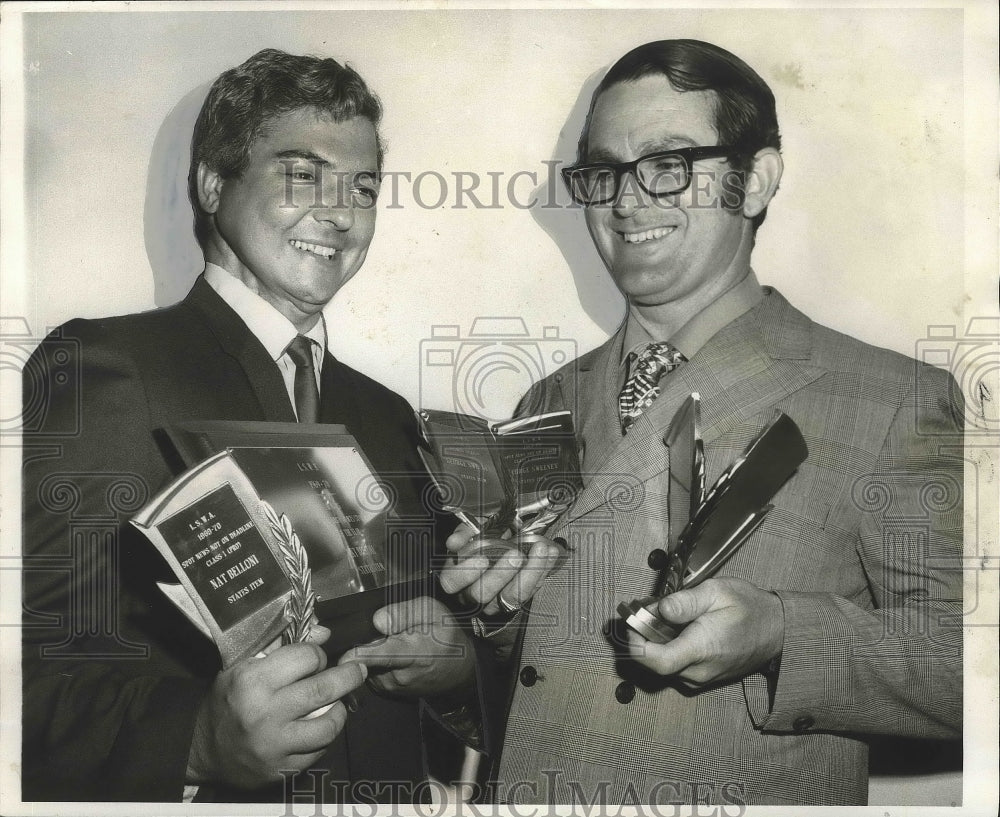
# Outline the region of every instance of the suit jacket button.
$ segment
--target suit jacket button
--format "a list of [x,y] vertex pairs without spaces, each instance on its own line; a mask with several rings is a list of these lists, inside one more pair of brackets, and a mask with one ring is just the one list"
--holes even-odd
[[801,716],[794,719],[792,726],[794,731],[799,733],[804,732],[813,727],[815,723],[814,717],[808,716]]
[[622,704],[627,704],[632,701],[636,693],[636,688],[631,682],[623,681],[615,688],[615,696],[618,702]]
[[647,558],[647,563],[649,567],[657,571],[662,570],[668,565],[668,554],[663,549],[657,548],[650,552]]
[[524,686],[529,687],[533,686],[537,682],[539,675],[536,669],[532,665],[527,665],[521,669],[519,676],[521,682]]

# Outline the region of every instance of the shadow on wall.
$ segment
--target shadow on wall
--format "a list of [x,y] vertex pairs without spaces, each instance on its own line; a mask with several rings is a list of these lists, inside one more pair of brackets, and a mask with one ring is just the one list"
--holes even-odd
[[[148,169],[144,213],[144,238],[146,251],[154,279],[154,301],[157,307],[172,305],[185,296],[204,265],[203,256],[193,234],[193,215],[187,190],[191,135],[197,115],[212,83],[204,83],[186,94],[165,118],[154,141]],[[624,301],[608,274],[588,235],[582,209],[573,205],[557,170],[534,190],[534,199],[540,203],[530,208],[532,215],[558,247],[573,275],[579,302],[586,313],[605,333],[612,334],[624,318]],[[574,162],[578,143],[593,92],[606,70],[602,69],[590,76],[583,86],[561,130],[551,156],[556,168]]]
[[186,94],[164,120],[154,141],[148,169],[144,215],[144,238],[146,251],[154,279],[154,301],[157,307],[168,306],[182,299],[187,293],[205,264],[193,231],[193,214],[187,191],[187,178],[190,159],[190,144],[194,124],[211,84],[205,83]]
[[558,137],[551,158],[556,170],[533,192],[534,200],[540,203],[531,208],[531,214],[558,247],[573,275],[579,303],[587,314],[605,333],[612,334],[620,324],[624,315],[624,300],[608,274],[589,237],[582,208],[572,204],[557,168],[575,163],[579,138],[585,122],[593,93],[606,71],[606,67],[591,75],[583,85]]

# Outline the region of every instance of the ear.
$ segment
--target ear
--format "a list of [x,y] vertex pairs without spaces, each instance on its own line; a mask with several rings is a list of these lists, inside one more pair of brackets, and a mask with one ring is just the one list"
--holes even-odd
[[753,218],[760,214],[767,207],[777,190],[783,171],[783,162],[779,153],[776,149],[768,147],[758,151],[754,158],[752,167],[746,178],[743,208],[743,214],[748,218]]
[[205,163],[200,162],[197,171],[197,189],[200,206],[204,212],[213,214],[217,211],[224,181],[217,172],[209,168]]

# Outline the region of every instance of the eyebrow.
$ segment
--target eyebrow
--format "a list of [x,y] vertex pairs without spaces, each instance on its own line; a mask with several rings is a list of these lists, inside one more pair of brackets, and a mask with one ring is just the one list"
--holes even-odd
[[307,160],[319,165],[330,165],[331,163],[323,157],[309,150],[303,149],[287,149],[276,152],[273,156],[277,159],[285,159],[287,158]]
[[[698,144],[688,137],[670,134],[640,143],[637,148],[637,157],[648,155],[652,153],[664,152],[685,147],[694,147]],[[605,148],[597,148],[592,152],[588,150],[587,163],[617,163],[623,161],[620,155],[612,150]]]
[[[274,154],[274,158],[279,161],[285,159],[299,159],[311,162],[318,166],[336,168],[336,163],[329,160],[311,150],[299,148],[292,148],[278,151]],[[363,176],[368,175],[375,177],[380,175],[375,169],[364,169],[357,171],[357,176]]]

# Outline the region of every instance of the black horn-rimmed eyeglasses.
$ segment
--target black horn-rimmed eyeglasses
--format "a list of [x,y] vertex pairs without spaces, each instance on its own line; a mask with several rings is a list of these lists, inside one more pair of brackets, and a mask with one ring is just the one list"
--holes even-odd
[[691,163],[703,159],[727,157],[736,152],[731,146],[698,146],[651,153],[632,161],[619,163],[601,162],[582,164],[564,168],[561,172],[571,196],[577,204],[586,205],[604,204],[617,199],[624,176],[631,172],[645,192],[655,198],[682,192],[690,186],[692,178]]

